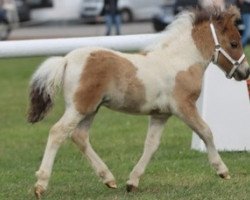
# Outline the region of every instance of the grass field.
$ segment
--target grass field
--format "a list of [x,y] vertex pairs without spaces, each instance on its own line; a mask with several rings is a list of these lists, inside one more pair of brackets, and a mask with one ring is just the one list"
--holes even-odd
[[[141,180],[140,186],[137,192],[129,194],[125,193],[125,183],[132,168],[140,157],[147,128],[147,117],[131,116],[110,111],[102,107],[96,119],[91,134],[91,140],[94,147],[110,168],[117,180],[118,190],[110,190],[99,181],[87,161],[69,139],[60,150],[56,159],[52,176],[48,190],[43,199],[56,200],[81,200],[85,199],[92,200],[124,200],[128,199],[137,200],[236,200],[246,200],[250,198],[250,154],[245,152],[235,153],[220,153],[231,172],[232,180],[225,181],[217,177],[209,165],[205,154],[190,150],[191,136],[191,130],[176,118],[172,118],[168,123],[163,135],[161,145],[147,169],[145,174]],[[63,113],[63,102],[59,95],[57,99],[55,108],[45,120],[35,125],[31,125],[26,122],[28,83],[30,77],[35,68],[44,58],[11,59],[1,59],[0,64],[0,190],[0,200],[21,200],[34,199],[33,186],[36,180],[34,175],[40,164],[47,139],[49,129]]]

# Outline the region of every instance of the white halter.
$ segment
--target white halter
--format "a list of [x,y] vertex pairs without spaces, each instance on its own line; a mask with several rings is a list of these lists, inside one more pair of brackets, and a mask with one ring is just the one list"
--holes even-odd
[[241,57],[237,60],[234,60],[221,46],[218,41],[218,40],[215,29],[214,25],[211,23],[210,22],[210,27],[213,37],[215,43],[215,47],[214,54],[213,63],[219,66],[218,63],[218,61],[219,53],[223,54],[233,65],[233,66],[230,72],[228,73],[226,73],[226,77],[230,79],[233,75],[234,73],[241,64],[243,61],[245,57],[245,56],[244,52]]

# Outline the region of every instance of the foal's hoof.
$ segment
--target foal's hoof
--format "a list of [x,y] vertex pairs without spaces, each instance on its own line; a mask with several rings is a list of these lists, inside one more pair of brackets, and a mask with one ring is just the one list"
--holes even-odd
[[231,178],[228,172],[226,172],[224,173],[219,174],[220,177],[226,180],[232,179]]
[[106,183],[105,183],[107,187],[111,188],[112,189],[117,189],[117,186],[115,181],[113,180],[114,181],[110,181]]
[[135,186],[131,184],[127,184],[126,187],[126,191],[129,192],[133,192],[137,191],[138,188]]
[[38,185],[36,186],[35,187],[34,192],[37,199],[41,199],[42,195],[45,191],[45,190],[42,186]]

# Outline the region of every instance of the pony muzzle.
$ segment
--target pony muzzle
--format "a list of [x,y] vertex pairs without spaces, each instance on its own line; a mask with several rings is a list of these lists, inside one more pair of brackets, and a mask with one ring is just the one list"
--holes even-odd
[[244,62],[237,67],[237,69],[233,75],[233,76],[235,79],[241,81],[239,80],[243,80],[250,79],[250,67],[247,61]]
[[246,75],[246,79],[250,79],[250,67],[247,61],[246,61],[241,65],[243,65],[243,69],[244,68],[246,72],[245,71]]

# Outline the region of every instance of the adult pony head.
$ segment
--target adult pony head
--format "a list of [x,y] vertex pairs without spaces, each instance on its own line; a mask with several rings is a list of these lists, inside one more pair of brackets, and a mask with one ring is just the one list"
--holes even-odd
[[[249,75],[249,67],[243,52],[238,31],[234,24],[239,15],[238,9],[231,7],[223,12],[215,9],[210,11],[200,10],[193,12],[186,12],[182,14],[172,23],[155,44],[149,46],[143,54],[129,54],[98,47],[91,47],[74,50],[64,57],[53,57],[44,62],[34,74],[31,81],[30,106],[28,120],[32,123],[41,121],[53,104],[53,98],[58,87],[63,87],[65,103],[65,113],[57,123],[51,129],[43,159],[40,167],[36,174],[38,179],[35,185],[35,194],[39,198],[46,189],[50,178],[55,157],[58,149],[65,139],[69,136],[73,141],[87,157],[97,174],[106,185],[111,188],[117,188],[115,178],[106,165],[93,149],[89,141],[89,130],[93,120],[100,106],[105,106],[113,110],[135,114],[150,115],[150,122],[143,155],[131,173],[127,182],[127,190],[131,191],[138,187],[140,178],[152,156],[159,146],[161,134],[165,123],[171,115],[177,116],[196,132],[205,143],[210,163],[221,178],[230,179],[228,170],[215,148],[211,131],[208,126],[199,115],[195,103],[201,92],[203,75],[209,63],[213,60],[225,73],[228,78],[233,77],[237,80],[247,79]],[[107,133],[102,137],[108,137]]]

